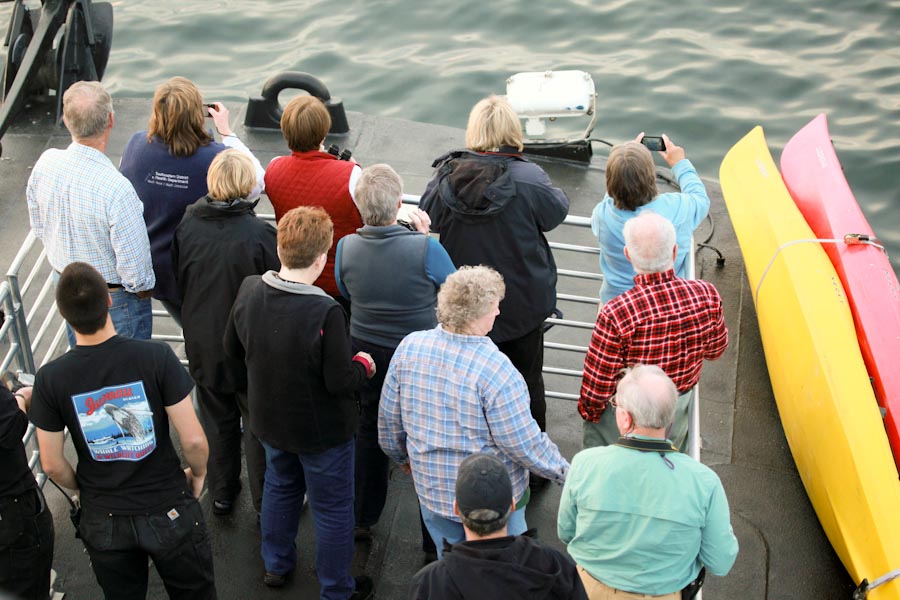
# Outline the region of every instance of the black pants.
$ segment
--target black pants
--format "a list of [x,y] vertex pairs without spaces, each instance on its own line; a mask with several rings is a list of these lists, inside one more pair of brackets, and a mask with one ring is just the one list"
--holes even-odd
[[[378,414],[381,391],[387,371],[396,348],[387,347],[374,344],[353,337],[353,352],[366,351],[373,357],[376,365],[376,374],[364,384],[357,394],[361,411],[356,442],[355,469],[355,513],[356,525],[360,527],[371,527],[377,523],[384,508],[387,495],[389,475],[389,460],[380,447],[378,441]],[[434,544],[419,513],[423,552],[435,552]]]
[[360,406],[360,415],[356,443],[355,470],[355,508],[356,526],[369,527],[375,525],[379,519],[386,501],[389,473],[389,460],[380,447],[378,441],[378,414],[381,391],[391,359],[396,349],[370,343],[353,337],[353,352],[364,351],[372,355],[376,365],[376,374],[363,385],[357,393]]
[[107,600],[146,600],[148,585],[148,557],[152,559],[171,600],[213,600],[217,598],[210,541],[199,503],[186,494],[158,513],[146,515],[111,515],[100,509],[83,506],[79,530],[90,557],[93,570]]
[[47,600],[50,588],[50,574],[54,545],[54,531],[53,518],[43,499],[40,490],[35,488],[16,496],[0,499],[0,593],[1,597],[10,596],[24,600]]
[[[241,456],[241,442],[243,436],[251,497],[255,510],[260,512],[266,464],[264,451],[257,438],[250,431],[246,392],[221,392],[198,384],[197,393],[201,421],[208,440],[209,450],[207,481],[209,492],[213,500],[230,500],[236,497],[240,490]],[[241,418],[244,426],[241,432]]]
[[514,366],[522,375],[528,388],[530,399],[530,407],[532,416],[539,426],[541,431],[546,431],[546,404],[544,383],[542,374],[543,360],[543,326],[517,339],[502,342],[497,344],[498,348],[509,358]]

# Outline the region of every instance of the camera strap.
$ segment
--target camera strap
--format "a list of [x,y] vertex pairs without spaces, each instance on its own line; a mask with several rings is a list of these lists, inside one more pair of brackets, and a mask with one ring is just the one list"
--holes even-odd
[[630,437],[620,436],[614,445],[637,450],[643,452],[658,452],[663,459],[666,465],[672,470],[674,470],[674,464],[664,455],[671,452],[679,452],[678,448],[673,444],[667,440],[658,439],[652,440],[639,439]]

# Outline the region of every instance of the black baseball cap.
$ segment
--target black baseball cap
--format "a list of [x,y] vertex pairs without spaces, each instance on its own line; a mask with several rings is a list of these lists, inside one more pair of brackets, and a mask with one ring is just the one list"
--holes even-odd
[[[456,484],[456,501],[459,512],[468,519],[481,523],[490,523],[499,519],[506,515],[510,508],[513,500],[512,486],[508,471],[502,461],[492,454],[484,453],[476,453],[463,460],[459,467]],[[489,511],[475,519],[469,514],[476,510]]]

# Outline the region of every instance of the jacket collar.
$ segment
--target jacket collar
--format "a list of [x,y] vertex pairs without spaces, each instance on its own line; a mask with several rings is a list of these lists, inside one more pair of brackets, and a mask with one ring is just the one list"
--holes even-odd
[[275,271],[271,270],[262,275],[262,281],[271,287],[289,293],[300,295],[317,295],[332,298],[320,288],[316,286],[295,282],[290,282],[280,278]]

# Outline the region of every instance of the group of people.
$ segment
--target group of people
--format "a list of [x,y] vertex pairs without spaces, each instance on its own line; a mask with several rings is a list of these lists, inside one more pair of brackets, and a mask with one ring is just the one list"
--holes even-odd
[[[388,164],[361,167],[322,150],[331,122],[325,104],[310,95],[293,98],[284,109],[280,125],[291,154],[273,159],[265,170],[232,130],[223,104],[206,105],[194,83],[178,76],[157,88],[148,130],[130,138],[118,170],[104,154],[114,121],[111,98],[96,81],[75,83],[63,96],[64,121],[73,138],[69,148],[47,150],[33,168],[26,193],[33,232],[43,241],[56,281],[56,302],[69,330],[71,351],[39,369],[34,387],[0,398],[3,472],[0,482],[0,530],[23,522],[17,539],[45,558],[0,577],[0,588],[35,599],[46,588],[54,532],[42,496],[25,464],[21,435],[29,417],[37,428],[43,469],[51,479],[81,495],[80,534],[106,598],[145,598],[148,557],[153,560],[171,598],[216,598],[213,558],[198,495],[207,487],[214,515],[231,514],[241,489],[242,444],[251,501],[259,516],[265,585],[284,587],[297,565],[295,541],[301,512],[308,505],[316,530],[316,568],[322,599],[371,598],[373,581],[350,573],[355,542],[370,539],[386,503],[391,460],[412,477],[418,497],[423,551],[439,560],[416,575],[411,595],[417,598],[481,598],[528,590],[555,598],[681,597],[704,568],[725,575],[738,553],[723,489],[714,472],[680,453],[687,431],[687,402],[705,360],[717,359],[728,346],[721,299],[711,283],[684,279],[687,243],[710,206],[704,187],[683,150],[668,139],[662,155],[678,178],[682,193],[658,194],[652,154],[638,140],[612,148],[607,169],[607,194],[592,215],[605,277],[578,406],[584,422],[584,449],[570,465],[547,435],[543,367],[544,321],[556,308],[557,269],[545,235],[564,221],[570,202],[540,167],[524,158],[521,121],[506,100],[493,96],[474,105],[466,130],[466,148],[440,156],[419,206],[399,222],[403,181]],[[568,557],[536,542],[525,521],[528,500],[550,482],[564,485],[557,534],[569,547]],[[190,378],[168,346],[151,342],[150,297],[157,298],[183,329]],[[275,209],[277,229],[255,216],[254,209],[264,188]],[[75,468],[64,455],[64,427],[69,429],[79,459]],[[177,430],[187,468],[182,468],[168,433]],[[223,142],[215,142],[205,118],[210,117]],[[19,549],[3,536],[2,554]]]

